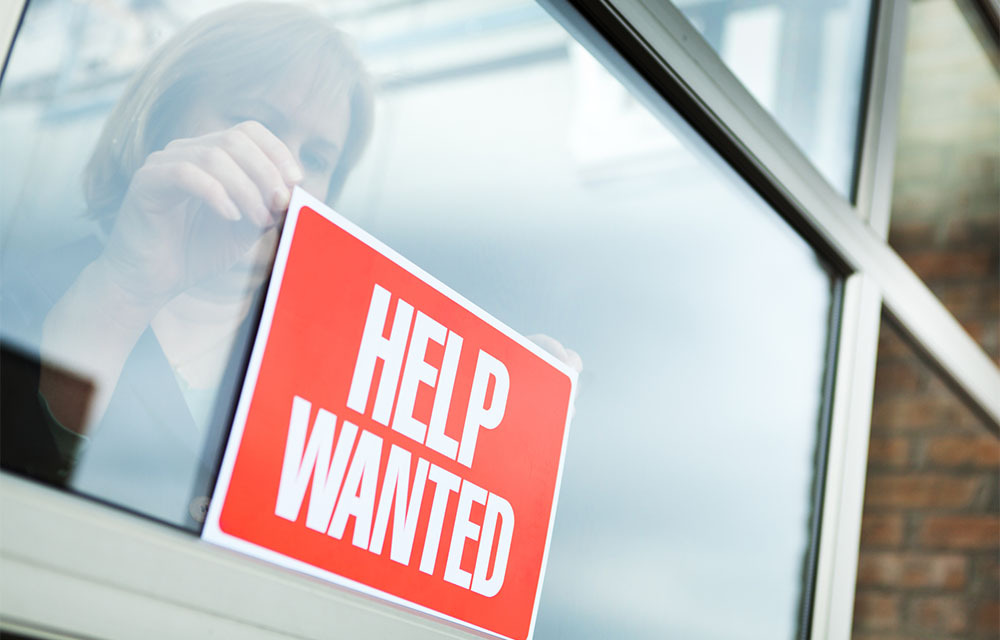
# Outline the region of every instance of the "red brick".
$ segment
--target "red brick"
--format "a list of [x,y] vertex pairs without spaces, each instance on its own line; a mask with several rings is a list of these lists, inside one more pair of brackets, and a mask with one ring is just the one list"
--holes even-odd
[[941,435],[958,436],[976,436],[995,435],[989,428],[984,419],[959,400],[954,389],[938,377],[932,377],[920,397],[927,400],[927,406],[932,407],[937,421],[936,430],[941,431]]
[[987,584],[996,585],[996,588],[1000,589],[1000,548],[987,555],[975,558],[974,563],[974,579],[983,581]]
[[995,601],[980,604],[974,614],[974,626],[976,631],[984,633],[993,633],[995,638],[1000,632],[1000,602]]
[[980,314],[991,315],[995,317],[1000,309],[1000,294],[995,283],[975,282],[954,283],[947,286],[939,287],[936,292],[944,305],[955,315],[960,319],[973,317]]
[[919,529],[918,538],[920,544],[925,547],[941,547],[951,549],[981,549],[985,550],[996,549],[1000,544],[1000,514],[988,514],[984,515],[957,516],[926,516]]
[[[936,225],[926,221],[908,220],[903,215],[896,215],[890,228],[889,237],[890,244],[903,255],[915,248],[923,248],[933,244],[936,234]],[[898,208],[894,206],[894,210]]]
[[[947,416],[963,409],[968,410],[963,406],[957,396],[954,388],[947,382],[939,376],[934,376],[929,380],[924,392],[924,397],[934,398],[940,403],[939,412],[945,416]],[[954,418],[948,418],[950,421]]]
[[909,360],[915,353],[913,347],[903,339],[895,328],[887,323],[883,322],[880,328],[878,346],[878,362],[890,361]]
[[925,396],[917,397],[908,395],[899,397],[887,398],[876,396],[873,410],[872,425],[873,431],[929,430],[941,426],[943,411],[943,404],[940,399]]
[[872,437],[869,446],[869,462],[895,467],[905,466],[910,458],[910,442],[907,438],[899,437]]
[[926,386],[921,393],[921,397],[927,400],[928,404],[934,403],[936,412],[935,416],[942,431],[947,431],[946,435],[993,435],[986,422],[981,416],[975,413],[958,397],[956,389],[937,375],[929,378]]
[[961,323],[962,326],[974,341],[981,346],[991,344],[994,337],[995,326],[992,321],[985,322],[978,320],[965,319]]
[[904,524],[902,516],[898,514],[876,514],[864,513],[862,523],[860,541],[862,547],[885,546],[897,546],[902,544],[904,531]]
[[943,436],[928,438],[926,446],[926,461],[932,464],[945,467],[964,466],[979,468],[995,468],[1000,467],[1000,439],[994,436],[983,436],[970,435],[966,436]]
[[965,557],[955,554],[929,554],[867,551],[860,554],[857,584],[867,586],[906,589],[931,588],[949,590],[960,589],[966,585],[968,578],[968,561]]
[[[947,247],[955,247],[961,245],[970,246],[980,246],[985,248],[996,247],[998,235],[998,224],[993,221],[978,221],[957,217],[946,224]],[[982,161],[977,157],[977,164]]]
[[865,504],[871,506],[910,508],[938,507],[957,508],[970,505],[983,483],[978,477],[959,477],[937,474],[874,474],[869,476],[866,487]]
[[881,362],[877,365],[876,374],[876,383],[883,394],[887,392],[911,394],[921,388],[922,376],[922,371],[907,361]]
[[855,599],[854,624],[855,629],[870,630],[894,630],[899,628],[901,623],[901,599],[899,595],[865,592],[858,592]]
[[998,267],[996,263],[994,252],[989,249],[965,249],[947,251],[937,250],[927,250],[910,252],[906,257],[906,261],[916,274],[925,280],[930,280],[950,278],[990,278]]
[[[858,592],[899,598],[901,621],[882,629],[858,627],[853,640],[1000,640],[1000,468],[1000,442],[979,413],[970,410],[957,392],[891,324],[881,324],[865,512],[881,517],[898,516],[897,546],[865,544],[875,530],[866,514],[858,571]],[[949,3],[912,2],[908,42],[907,93],[900,125],[899,150],[893,189],[893,218],[888,237],[891,244],[992,359],[1000,357],[1000,221],[998,214],[997,181],[1000,158],[997,153],[996,78],[982,60],[972,60],[980,66],[966,66],[968,52],[957,44],[965,35],[947,28],[937,11]],[[951,479],[942,496],[925,484]],[[904,462],[894,440],[905,439],[910,447]],[[972,69],[981,69],[982,79],[972,75]]]
[[910,614],[910,622],[923,632],[934,631],[954,633],[964,631],[969,627],[969,612],[966,604],[962,598],[954,596],[928,596],[914,599]]

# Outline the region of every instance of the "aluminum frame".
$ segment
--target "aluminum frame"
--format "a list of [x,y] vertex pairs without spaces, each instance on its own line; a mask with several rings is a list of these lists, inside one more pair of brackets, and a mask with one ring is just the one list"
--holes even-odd
[[[838,349],[810,637],[847,640],[850,633],[879,323],[882,301],[900,325],[996,431],[1000,430],[1000,371],[885,241],[898,108],[900,51],[905,24],[904,3],[893,0],[876,2],[855,203],[850,202],[832,188],[766,111],[762,109],[674,6],[651,0],[604,0],[572,3],[600,29],[615,31],[627,57],[644,59],[644,71],[657,87],[755,188],[846,275]],[[108,638],[205,636],[326,638],[333,627],[349,637],[474,638],[480,635],[204,544],[190,535],[107,506],[3,473],[0,477],[0,627],[43,637],[104,637]],[[0,6],[0,41],[5,61],[26,0],[12,0]],[[109,604],[130,612],[111,622],[104,613]]]
[[864,121],[858,158],[858,186],[855,203],[858,218],[866,221],[883,242],[888,234],[892,192],[892,183],[897,137],[897,122],[900,109],[902,81],[902,66],[905,41],[908,3],[896,0],[878,2],[873,12],[874,27],[870,47],[870,66],[866,100],[863,112]]
[[90,639],[129,640],[136,638],[288,638],[320,640],[336,637],[371,639],[399,637],[426,640],[493,637],[466,631],[457,626],[206,543],[186,532],[6,473],[0,475],[0,493],[3,516],[0,520],[0,621],[5,629]]
[[5,70],[13,40],[25,9],[27,0],[11,0],[11,1],[0,5],[0,56],[0,79],[2,79],[2,70]]
[[850,640],[851,634],[869,439],[882,300],[876,284],[862,272],[846,278],[831,423],[827,459],[827,469],[817,563],[810,635],[813,639]]
[[[868,274],[881,293],[885,306],[909,336],[995,432],[1000,432],[1000,370],[905,262],[885,242],[882,233],[865,222],[871,219],[884,228],[889,214],[873,207],[888,208],[887,181],[891,179],[895,135],[893,131],[866,134],[861,155],[868,165],[860,167],[860,208],[847,201],[829,184],[777,124],[749,94],[710,47],[672,5],[651,0],[607,0],[589,5],[602,7],[604,12],[587,11],[594,20],[616,21],[633,35],[634,47],[643,49],[646,55],[655,57],[666,81],[675,85],[667,88],[689,97],[688,112],[681,106],[679,110],[756,189],[836,263],[843,265],[847,273]],[[878,42],[888,38],[891,44],[873,58],[885,68],[872,74],[872,80],[883,82],[870,95],[864,113],[877,115],[876,124],[889,128],[899,96],[886,100],[881,96],[894,85],[898,91],[900,57],[890,55],[902,38],[902,8],[897,0],[882,0],[876,13]]]

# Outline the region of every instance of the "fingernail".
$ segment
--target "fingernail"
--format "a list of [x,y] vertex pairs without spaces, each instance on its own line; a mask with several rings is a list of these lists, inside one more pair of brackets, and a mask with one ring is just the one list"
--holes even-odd
[[301,181],[304,177],[304,176],[300,168],[296,164],[291,164],[286,167],[286,174],[289,180],[296,183]]
[[273,209],[279,211],[287,209],[291,195],[288,189],[283,186],[279,186],[274,190],[271,201]]

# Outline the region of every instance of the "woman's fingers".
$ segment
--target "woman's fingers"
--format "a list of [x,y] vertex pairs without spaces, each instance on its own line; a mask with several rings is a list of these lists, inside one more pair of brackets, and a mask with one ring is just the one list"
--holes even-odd
[[[264,227],[273,225],[273,219],[263,198],[260,185],[255,182],[232,156],[217,143],[213,144],[201,138],[186,140],[180,140],[170,143],[161,154],[151,155],[146,164],[189,164],[196,167],[219,183],[244,217],[257,226]],[[182,185],[178,184],[185,192],[192,193],[189,189],[184,189]]]
[[282,212],[287,208],[290,198],[289,186],[294,183],[288,182],[275,162],[264,152],[259,143],[246,133],[243,127],[238,126],[220,133],[219,144],[237,163],[259,189],[263,203],[273,214]]
[[280,172],[286,184],[290,186],[296,184],[302,180],[304,176],[302,170],[289,149],[277,136],[260,123],[252,120],[241,123],[232,128],[247,135],[263,152],[274,164]]
[[121,263],[137,274],[137,281],[160,284],[143,286],[159,292],[175,293],[228,269],[246,257],[248,251],[277,224],[288,205],[291,182],[285,180],[288,167],[298,170],[288,149],[259,123],[245,123],[236,127],[192,138],[174,140],[161,150],[150,154],[131,178],[129,189],[113,229],[107,251],[128,257]]
[[565,349],[566,355],[564,362],[578,373],[582,373],[583,367],[582,359],[580,355],[572,349],[567,348]]
[[149,157],[150,162],[167,162],[186,161],[197,165],[221,183],[245,217],[258,226],[265,227],[273,225],[277,217],[270,214],[279,214],[286,209],[290,198],[290,187],[301,179],[302,174],[291,153],[282,141],[258,122],[247,121],[226,130],[195,138],[174,140],[161,152]]
[[235,158],[219,146],[209,145],[200,148],[197,152],[199,165],[222,185],[247,219],[260,227],[270,226],[274,221],[270,213],[270,207],[266,201],[264,193],[273,187],[269,185],[262,185],[254,181]]
[[545,334],[534,334],[526,337],[537,345],[544,349],[559,360],[579,373],[583,371],[582,359],[577,352],[565,347],[557,340]]
[[229,192],[219,180],[199,166],[190,162],[174,162],[151,165],[144,169],[150,173],[150,178],[161,181],[165,184],[170,183],[180,190],[203,201],[221,216],[234,222],[241,219],[240,210],[231,198]]

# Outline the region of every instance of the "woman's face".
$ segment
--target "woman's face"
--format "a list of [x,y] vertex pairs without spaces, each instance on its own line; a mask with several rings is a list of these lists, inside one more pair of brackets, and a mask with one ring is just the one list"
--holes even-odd
[[338,163],[348,134],[350,121],[350,102],[346,91],[334,96],[313,96],[309,90],[313,83],[306,79],[300,79],[290,76],[269,91],[252,93],[240,96],[224,96],[217,104],[207,102],[196,105],[185,120],[185,137],[192,137],[226,129],[244,121],[253,120],[262,124],[284,142],[302,170],[304,177],[300,185],[318,198],[326,199],[329,182]]
[[[246,120],[254,120],[262,124],[284,143],[302,171],[303,179],[299,184],[316,197],[325,200],[331,178],[340,160],[350,126],[350,102],[346,91],[333,96],[311,95],[310,88],[315,84],[308,78],[296,78],[293,74],[269,91],[231,97],[223,101],[206,101],[196,105],[190,110],[182,133],[183,137],[194,137],[224,130]],[[234,267],[202,287],[203,292],[215,296],[244,296],[264,282],[269,275],[280,230],[280,224],[263,232],[258,241]]]

